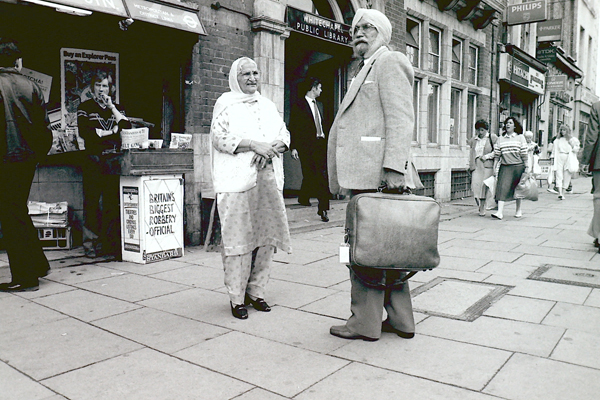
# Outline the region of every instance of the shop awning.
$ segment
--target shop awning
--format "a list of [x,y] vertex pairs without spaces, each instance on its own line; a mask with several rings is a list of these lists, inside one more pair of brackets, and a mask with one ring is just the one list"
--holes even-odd
[[206,36],[206,32],[197,15],[197,11],[183,6],[183,2],[177,5],[173,5],[165,3],[143,0],[124,0],[130,14],[133,19],[157,24],[182,30]]
[[[197,11],[193,6],[173,0],[155,0],[151,1],[145,0],[104,0],[100,1],[80,0],[23,0],[23,1],[50,7],[54,7],[60,11],[78,14],[78,10],[85,12],[91,11],[104,13],[147,22],[190,32],[201,35],[206,35],[206,31],[201,22],[198,16]],[[59,7],[62,5],[67,7]]]

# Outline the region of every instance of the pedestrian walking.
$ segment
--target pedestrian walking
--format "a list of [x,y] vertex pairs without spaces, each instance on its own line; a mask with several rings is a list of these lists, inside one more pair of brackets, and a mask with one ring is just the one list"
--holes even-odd
[[484,183],[485,180],[493,175],[494,157],[494,146],[499,136],[489,133],[489,123],[485,120],[478,120],[475,125],[477,135],[472,138],[470,143],[471,147],[470,156],[470,171],[472,171],[471,178],[471,187],[479,209],[479,216],[486,216],[486,200],[489,194],[488,188]]
[[522,213],[521,206],[522,200],[514,197],[515,190],[520,181],[523,174],[529,173],[529,168],[527,164],[527,158],[528,152],[526,140],[523,136],[521,124],[514,117],[508,116],[503,124],[503,132],[496,143],[495,148],[495,176],[497,177],[496,198],[498,205],[498,211],[491,216],[496,219],[502,220],[504,211],[505,202],[515,200],[516,204],[515,218],[522,218]]
[[47,154],[52,145],[52,135],[48,127],[48,119],[42,89],[35,83],[20,73],[22,62],[21,53],[15,40],[0,37],[0,120],[2,124],[0,131],[0,219],[4,246],[7,252],[12,279],[7,283],[0,283],[0,292],[12,292],[35,291],[39,289],[39,278],[48,275],[50,267],[39,240],[37,232],[28,213],[27,203],[34,176],[39,159]]
[[572,173],[575,169],[570,169],[570,163],[577,159],[577,155],[580,148],[580,144],[579,140],[571,135],[571,130],[567,125],[563,124],[559,129],[558,136],[553,145],[553,149],[554,159],[553,168],[555,172],[556,181],[555,185],[558,190],[558,199],[564,200],[564,193],[568,188],[570,186]]

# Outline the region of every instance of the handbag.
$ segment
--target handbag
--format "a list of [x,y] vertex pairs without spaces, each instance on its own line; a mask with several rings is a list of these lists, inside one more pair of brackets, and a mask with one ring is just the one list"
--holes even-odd
[[535,175],[540,175],[542,172],[541,167],[539,164],[539,156],[535,155],[533,155],[532,168],[532,173]]
[[579,172],[579,162],[575,153],[571,151],[569,153],[567,157],[566,168],[569,172],[573,174]]
[[364,193],[354,196],[348,203],[346,214],[346,232],[345,241],[350,247],[350,264],[359,266],[383,269],[394,269],[413,272],[431,269],[439,265],[440,259],[437,246],[439,221],[441,209],[440,205],[432,198],[410,194],[395,194],[378,192],[376,193]]
[[492,198],[495,197],[496,185],[496,177],[493,175],[489,176],[491,177],[486,178],[483,182],[484,185],[488,187],[488,189],[489,193]]
[[538,201],[538,191],[536,179],[533,175],[529,174],[523,174],[520,181],[515,190],[514,197],[516,199],[525,199],[533,201]]

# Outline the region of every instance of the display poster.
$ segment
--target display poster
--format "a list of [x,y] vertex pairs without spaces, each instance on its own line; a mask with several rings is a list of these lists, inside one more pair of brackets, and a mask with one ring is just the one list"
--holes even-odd
[[52,81],[52,76],[41,73],[24,67],[22,67],[20,73],[32,81],[37,83],[42,90],[44,97],[44,101],[48,104],[51,87]]
[[62,130],[69,135],[77,133],[76,129],[77,125],[77,110],[80,104],[86,101],[92,101],[93,88],[90,85],[92,76],[99,71],[106,71],[112,78],[113,84],[110,90],[115,102],[119,103],[119,53],[101,51],[69,48],[61,48],[60,52],[61,66],[61,114]]
[[134,187],[124,186],[122,189],[122,207],[123,211],[122,216],[122,230],[124,246],[124,250],[140,253],[141,249],[140,243],[139,220],[139,187]]
[[183,252],[183,196],[182,183],[180,179],[155,179],[143,181],[144,194],[147,198],[143,199],[144,213],[144,228],[146,236],[146,246],[144,258],[145,262],[149,263],[182,256]]

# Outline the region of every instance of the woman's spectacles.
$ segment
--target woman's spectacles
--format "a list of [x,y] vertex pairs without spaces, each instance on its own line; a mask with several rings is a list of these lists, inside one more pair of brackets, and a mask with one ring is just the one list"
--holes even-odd
[[365,23],[367,24],[357,25],[355,27],[353,33],[355,35],[357,35],[360,30],[361,30],[365,33],[372,30],[377,30],[377,28],[373,25],[369,23]]

